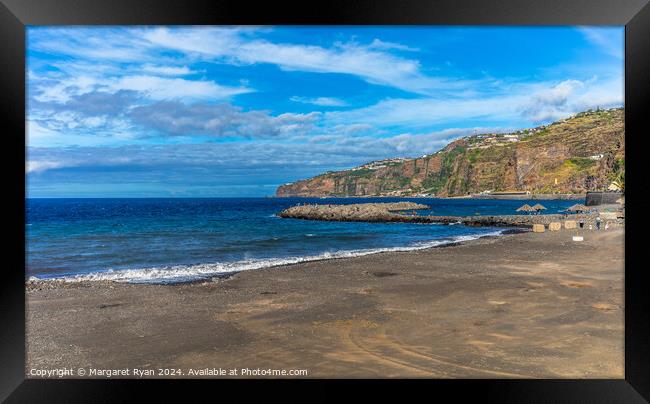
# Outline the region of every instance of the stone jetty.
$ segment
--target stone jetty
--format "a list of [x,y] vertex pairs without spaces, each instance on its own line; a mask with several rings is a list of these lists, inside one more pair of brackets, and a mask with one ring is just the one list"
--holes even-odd
[[[369,222],[399,222],[414,223],[463,224],[469,226],[514,227],[523,227],[530,228],[534,224],[540,224],[547,225],[552,222],[558,222],[566,220],[569,216],[562,214],[508,215],[456,216],[445,216],[417,215],[415,211],[429,208],[428,206],[409,202],[400,202],[396,203],[370,203],[341,205],[325,204],[308,204],[291,207],[280,212],[279,216],[283,218],[330,221]],[[571,214],[570,219],[578,221],[582,220],[586,225],[594,223],[597,213],[586,213],[584,214]]]
[[398,202],[394,203],[372,203],[350,204],[309,204],[294,206],[280,212],[279,216],[285,218],[291,218],[311,220],[332,221],[387,222],[400,222],[411,221],[415,218],[414,211],[418,210],[429,209],[429,206],[411,202]]

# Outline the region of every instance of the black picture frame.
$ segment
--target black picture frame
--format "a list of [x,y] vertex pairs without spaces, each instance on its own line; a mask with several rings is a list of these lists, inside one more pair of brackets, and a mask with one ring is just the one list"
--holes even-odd
[[[369,25],[392,24],[495,25],[625,25],[625,114],[627,157],[625,260],[625,380],[436,380],[374,384],[368,387],[367,381],[339,381],[338,384],[386,393],[401,396],[404,388],[423,387],[433,395],[443,397],[443,389],[459,398],[477,395],[498,402],[641,402],[650,400],[650,299],[648,270],[644,254],[644,230],[650,228],[646,210],[647,176],[644,169],[644,137],[650,136],[648,125],[650,113],[650,7],[647,0],[427,0],[344,0],[308,2],[251,2],[240,0],[84,0],[0,0],[0,100],[4,138],[3,151],[5,200],[9,201],[5,210],[5,256],[11,259],[2,267],[0,337],[0,400],[11,402],[73,402],[82,401],[111,402],[147,397],[152,389],[165,394],[168,400],[177,394],[186,399],[206,385],[195,381],[146,380],[140,383],[132,380],[37,380],[25,378],[25,255],[25,27],[32,25],[145,25],[224,24],[301,25],[316,24]],[[270,396],[279,388],[295,386],[287,381],[233,381],[209,380],[210,388],[218,399],[224,393],[213,388],[235,387],[240,397],[261,392]],[[337,395],[336,391],[327,387],[331,381],[301,381],[313,394],[323,398]],[[264,389],[246,389],[244,385],[252,382]]]

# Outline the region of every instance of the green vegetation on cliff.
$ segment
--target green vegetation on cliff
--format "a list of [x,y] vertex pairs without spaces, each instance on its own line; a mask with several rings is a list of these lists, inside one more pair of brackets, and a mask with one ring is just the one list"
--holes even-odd
[[613,182],[624,184],[625,159],[624,140],[624,116],[622,108],[606,110],[587,111],[549,125],[507,134],[483,134],[458,139],[434,154],[412,159],[396,159],[373,162],[354,169],[336,172],[329,172],[310,179],[299,181],[279,187],[276,194],[280,196],[361,196],[386,195],[407,196],[429,194],[440,196],[455,196],[486,191],[524,190],[536,193],[576,193],[607,188]]

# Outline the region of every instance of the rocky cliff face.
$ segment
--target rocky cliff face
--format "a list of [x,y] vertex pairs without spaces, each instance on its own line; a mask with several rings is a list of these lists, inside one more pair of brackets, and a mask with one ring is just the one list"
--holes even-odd
[[624,119],[623,108],[607,110],[583,112],[575,116],[549,125],[508,134],[486,134],[467,137],[456,140],[435,154],[413,159],[393,159],[374,162],[349,170],[325,173],[316,177],[281,186],[277,189],[276,196],[408,196],[421,195],[456,196],[487,191],[525,190],[535,193],[577,193],[606,188],[616,176],[624,172]]

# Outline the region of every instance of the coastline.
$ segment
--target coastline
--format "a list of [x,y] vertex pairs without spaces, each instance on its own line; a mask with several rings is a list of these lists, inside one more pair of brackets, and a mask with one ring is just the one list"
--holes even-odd
[[[144,282],[131,282],[127,280],[112,280],[108,276],[105,280],[102,276],[123,272],[128,272],[133,270],[95,272],[95,273],[72,276],[45,278],[30,277],[25,283],[26,290],[62,287],[67,284],[103,284],[108,285],[124,283],[141,284],[157,284],[173,286],[183,284],[195,284],[228,278],[243,272],[277,268],[280,269],[313,262],[350,259],[379,254],[402,253],[455,246],[475,242],[479,240],[529,232],[521,228],[507,228],[484,234],[468,235],[452,238],[451,240],[435,239],[423,244],[389,247],[366,250],[358,250],[344,251],[338,255],[334,253],[325,255],[301,257],[296,257],[296,262],[270,264],[257,268],[243,269],[213,274],[196,279],[160,282],[148,279]],[[277,259],[278,263],[285,260]]]
[[187,284],[167,285],[133,284],[111,282],[41,283],[27,289],[27,367],[111,367],[168,368],[238,367],[309,368],[308,377],[555,377],[600,378],[623,377],[623,228],[599,232],[586,230],[584,243],[572,243],[570,231],[508,235],[407,252],[385,252],[358,257],[321,260],[240,272],[228,277]]

